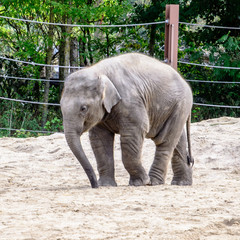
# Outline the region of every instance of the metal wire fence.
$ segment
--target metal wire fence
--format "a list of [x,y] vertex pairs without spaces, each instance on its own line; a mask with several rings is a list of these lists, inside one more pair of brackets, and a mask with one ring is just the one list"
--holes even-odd
[[[90,25],[68,24],[57,23],[43,22],[37,21],[18,18],[14,18],[5,16],[0,16],[0,18],[9,20],[27,22],[35,24],[40,24],[60,26],[80,27],[101,28],[110,28],[119,27],[117,28],[126,27],[144,26],[164,24],[167,22],[165,21],[154,22],[146,23],[132,24],[110,25],[96,25],[92,24]],[[58,68],[77,69],[81,69],[84,67],[51,65],[39,63],[25,61],[9,58],[0,55],[0,59],[8,61],[11,61],[19,63],[28,64],[33,66],[52,67]],[[60,106],[60,103],[49,103],[33,101],[29,101],[25,100],[8,98],[0,96],[0,100],[7,101],[19,102],[25,104],[36,104],[41,105]],[[20,77],[4,75],[0,75],[0,77],[7,79],[11,79],[32,81],[47,82],[64,83],[64,80],[55,80],[41,79]],[[219,66],[204,64],[193,63],[179,60],[178,63],[184,64],[204,67],[211,68],[215,68],[233,70],[240,70],[240,67],[231,67]],[[216,28],[227,29],[232,30],[232,29],[236,30],[240,30],[240,27],[228,27],[211,25],[197,24],[193,23],[179,22],[181,24],[200,27]],[[15,129],[10,127],[8,128],[0,128],[0,130],[13,131],[22,131],[27,132],[48,134],[55,133],[54,131],[27,130],[23,129]],[[194,103],[194,105],[199,106],[212,107],[221,108],[225,108],[240,109],[240,106],[219,105],[211,104],[198,103]],[[240,82],[213,81],[199,80],[186,80],[189,82],[207,83],[216,84],[240,84]]]

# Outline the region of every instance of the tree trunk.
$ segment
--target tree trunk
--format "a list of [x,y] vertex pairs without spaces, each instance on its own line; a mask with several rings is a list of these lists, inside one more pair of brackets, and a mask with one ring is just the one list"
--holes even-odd
[[[67,26],[61,26],[61,33],[62,37],[60,45],[59,54],[59,65],[61,66],[65,66],[64,68],[60,67],[59,70],[59,79],[64,81],[70,72],[69,70],[70,62],[70,37],[71,27]],[[67,16],[64,16],[63,18],[63,22],[65,23],[71,24],[71,18],[67,18]],[[60,88],[60,92],[59,96],[61,96],[61,93],[63,88],[62,84]]]
[[149,48],[149,52],[150,56],[154,56],[155,41],[156,39],[156,25],[152,25],[151,27],[150,25],[150,33]]
[[[154,52],[156,37],[156,29],[157,25],[151,25],[150,28],[150,33],[149,48],[149,52],[150,56],[154,56]],[[156,7],[157,7],[157,2],[159,1],[155,0],[152,0],[152,5]]]
[[110,55],[110,43],[108,31],[106,28],[106,40],[107,44],[106,49],[106,54],[108,58]]
[[93,64],[93,56],[91,46],[91,34],[89,28],[87,28],[88,39],[88,43],[87,47],[88,45],[88,50],[89,56],[90,64]]
[[[52,64],[51,63],[53,52],[53,38],[54,34],[53,30],[54,26],[53,25],[49,25],[48,34],[48,40],[47,38],[48,44],[46,58],[46,64],[48,65]],[[46,104],[47,105],[43,105],[42,119],[42,123],[41,124],[43,129],[45,125],[47,120],[48,110],[48,105]],[[44,102],[47,103],[48,103],[49,97],[49,92],[50,82],[48,81],[49,82],[45,82],[44,89]],[[51,76],[51,67],[46,67],[46,80],[50,80]],[[53,7],[51,7],[50,10],[50,22],[53,22]]]
[[[78,44],[77,38],[76,37],[71,39],[70,52],[70,66],[75,67],[79,66],[79,62],[78,61],[79,57]],[[77,70],[79,69],[76,68],[71,68],[70,71],[72,73],[76,71]]]

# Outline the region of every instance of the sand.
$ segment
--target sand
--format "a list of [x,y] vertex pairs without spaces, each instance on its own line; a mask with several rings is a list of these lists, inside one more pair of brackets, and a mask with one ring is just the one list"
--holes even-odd
[[[12,138],[0,138],[0,240],[41,239],[55,240],[72,239],[125,239],[200,240],[235,240],[240,239],[240,118],[232,118],[224,117],[191,124],[193,154],[195,161],[193,178],[194,182],[192,186],[170,186],[172,174],[170,165],[165,185],[155,186],[133,187],[128,186],[129,177],[121,161],[121,155],[118,136],[116,137],[115,148],[116,176],[118,187],[102,187],[98,189],[91,189],[89,182],[80,165],[71,152],[66,143],[63,134],[56,134],[35,138],[20,139]],[[148,170],[153,159],[155,149],[151,140],[146,140],[144,145],[143,156],[144,167]],[[95,160],[88,139],[88,134],[83,134],[83,146],[97,174]]]

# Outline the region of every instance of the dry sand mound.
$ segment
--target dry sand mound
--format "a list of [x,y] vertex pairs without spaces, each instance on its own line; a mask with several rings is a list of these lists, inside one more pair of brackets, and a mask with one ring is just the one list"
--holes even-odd
[[[41,239],[55,240],[72,239],[130,239],[193,240],[198,239],[215,240],[224,239],[235,240],[240,239],[240,119],[223,117],[192,124],[192,143],[195,160],[194,171],[194,185],[189,187],[170,186],[172,174],[170,167],[166,184],[161,186],[132,187],[128,186],[128,175],[122,165],[119,141],[116,137],[115,151],[116,175],[118,187],[91,189],[87,178],[81,167],[69,149],[62,134],[55,134],[50,136],[24,139],[4,138],[0,139],[0,240]],[[145,140],[143,159],[144,165],[148,170],[154,155],[154,144],[149,140]],[[83,144],[85,151],[96,170],[96,166],[87,135],[83,135]]]

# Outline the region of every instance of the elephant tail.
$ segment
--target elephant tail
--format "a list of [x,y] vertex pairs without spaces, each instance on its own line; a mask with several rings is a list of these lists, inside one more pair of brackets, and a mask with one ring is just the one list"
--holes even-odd
[[192,156],[191,144],[190,131],[191,118],[191,114],[190,114],[187,120],[186,125],[187,136],[188,148],[188,153],[189,153],[187,157],[188,165],[191,165],[193,168],[194,162],[194,158]]

